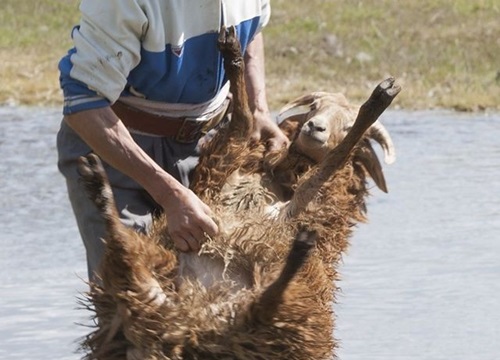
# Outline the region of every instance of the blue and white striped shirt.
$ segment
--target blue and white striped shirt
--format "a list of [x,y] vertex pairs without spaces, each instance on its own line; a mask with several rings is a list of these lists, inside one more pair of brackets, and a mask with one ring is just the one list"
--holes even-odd
[[136,96],[155,102],[178,104],[201,104],[215,98],[226,82],[221,56],[216,45],[220,25],[235,26],[244,52],[248,44],[268,21],[270,16],[269,0],[82,0],[80,7],[82,17],[79,25],[74,28],[72,34],[74,46],[59,63],[60,83],[64,93],[64,115],[84,110],[103,107],[115,102],[120,96]]

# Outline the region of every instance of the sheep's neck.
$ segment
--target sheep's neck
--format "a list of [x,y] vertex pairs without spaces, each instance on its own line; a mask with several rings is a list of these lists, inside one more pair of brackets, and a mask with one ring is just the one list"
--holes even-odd
[[285,158],[272,169],[269,172],[269,176],[272,180],[271,182],[277,188],[272,191],[279,194],[282,201],[287,201],[291,199],[294,194],[298,180],[315,165],[315,161],[312,159],[299,152],[294,143],[292,143]]

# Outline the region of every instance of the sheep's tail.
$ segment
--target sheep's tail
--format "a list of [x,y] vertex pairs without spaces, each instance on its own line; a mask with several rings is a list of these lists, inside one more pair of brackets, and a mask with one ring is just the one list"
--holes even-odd
[[288,218],[295,217],[304,210],[307,206],[317,195],[322,185],[340,169],[343,167],[348,160],[353,150],[365,133],[391,103],[401,89],[394,78],[388,78],[382,82],[376,87],[367,101],[361,106],[354,124],[342,142],[327,154],[325,158],[321,163],[318,170],[315,172],[306,180],[299,185],[292,200],[284,211],[283,215]]
[[255,319],[265,323],[271,321],[279,306],[283,301],[284,294],[293,278],[300,270],[308,258],[311,251],[315,246],[317,238],[317,234],[312,231],[300,230],[294,240],[290,251],[286,260],[285,265],[279,276],[263,293],[261,297],[256,304],[254,316]]

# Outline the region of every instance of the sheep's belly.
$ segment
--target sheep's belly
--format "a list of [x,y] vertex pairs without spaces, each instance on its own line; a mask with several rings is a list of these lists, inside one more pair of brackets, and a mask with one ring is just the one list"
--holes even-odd
[[[241,174],[238,170],[230,175],[222,189],[214,209],[218,214],[220,231],[230,237],[241,228],[251,222],[253,226],[267,220],[277,219],[284,205],[263,185],[262,174]],[[197,280],[207,288],[221,282],[231,283],[231,288],[237,291],[243,288],[251,288],[253,282],[250,274],[244,271],[226,271],[226,265],[223,258],[194,253],[181,253],[178,258],[179,264],[178,279],[181,283],[184,279]]]
[[178,280],[181,282],[185,279],[196,280],[205,287],[209,288],[218,283],[231,281],[232,285],[231,287],[235,292],[243,288],[250,288],[252,284],[249,274],[232,272],[230,278],[225,271],[225,266],[223,260],[219,258],[214,258],[197,254],[197,253],[189,252],[191,253],[181,253],[178,258],[179,266]]

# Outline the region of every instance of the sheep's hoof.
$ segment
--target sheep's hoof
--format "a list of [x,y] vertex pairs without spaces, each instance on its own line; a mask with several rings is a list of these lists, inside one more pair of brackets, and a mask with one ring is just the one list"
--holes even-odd
[[379,101],[383,103],[387,103],[387,107],[391,103],[394,98],[398,95],[401,90],[401,86],[396,82],[395,78],[391,77],[381,82],[376,88],[371,95],[370,100]]
[[314,231],[310,231],[303,229],[297,233],[292,245],[291,249],[289,253],[284,272],[288,272],[288,274],[292,276],[298,272],[309,256],[311,251],[314,247],[316,243],[317,239],[317,233]]
[[401,90],[401,88],[394,78],[390,77],[379,84],[373,91],[369,98],[360,108],[356,122],[357,123],[363,123],[366,128],[375,122],[378,118],[386,109]]
[[88,196],[100,208],[105,205],[108,196],[105,192],[105,188],[109,182],[105,171],[101,161],[97,155],[92,153],[88,155],[80,157],[78,163],[78,171],[80,175]]
[[304,229],[299,231],[295,238],[293,248],[299,253],[308,253],[312,247],[314,247],[316,243],[317,237],[317,233],[313,231],[309,231]]
[[241,47],[238,39],[236,35],[236,28],[233,26],[227,28],[223,26],[220,31],[218,39],[218,46],[219,50],[223,55],[226,62],[239,62],[242,58],[241,51]]

